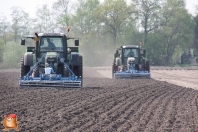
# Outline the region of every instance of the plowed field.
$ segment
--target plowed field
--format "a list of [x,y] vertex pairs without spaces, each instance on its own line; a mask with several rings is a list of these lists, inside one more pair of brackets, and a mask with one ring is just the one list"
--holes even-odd
[[[9,71],[0,71],[0,122],[2,121],[5,115],[12,113],[17,114],[17,118],[20,123],[18,128],[22,132],[100,132],[155,132],[198,132],[198,91],[196,90],[198,83],[197,70],[186,70],[188,74],[181,70],[172,74],[170,73],[176,70],[153,70],[153,79],[133,79],[135,80],[124,79],[114,80],[110,78],[111,72],[107,70],[98,70],[90,68],[84,68],[84,87],[80,89],[66,89],[50,88],[28,89],[20,89],[18,85],[19,72],[15,70]],[[179,86],[168,82],[174,79],[185,83],[185,87]],[[4,127],[0,125],[0,132]],[[184,81],[190,78],[193,81]]]

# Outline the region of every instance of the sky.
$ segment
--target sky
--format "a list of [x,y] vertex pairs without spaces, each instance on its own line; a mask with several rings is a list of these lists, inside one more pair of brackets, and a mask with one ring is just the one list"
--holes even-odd
[[32,18],[36,16],[36,12],[37,8],[42,6],[42,5],[46,4],[50,7],[51,7],[53,3],[57,1],[58,0],[0,0],[0,13],[1,17],[2,15],[7,17],[9,21],[10,20],[12,19],[8,18],[9,17],[10,17],[11,12],[11,8],[14,6],[21,7],[24,11],[28,13],[31,18],[32,16]]
[[[17,6],[22,8],[25,12],[29,13],[29,15],[32,19],[33,18],[37,15],[35,14],[37,7],[39,7],[45,4],[46,4],[50,7],[51,7],[53,3],[57,1],[58,0],[0,0],[0,16],[6,16],[6,17],[9,21],[11,20],[10,16],[11,12],[11,8],[14,6]],[[186,8],[189,12],[190,13],[194,15],[195,13],[195,5],[197,5],[198,7],[198,0],[186,0]]]

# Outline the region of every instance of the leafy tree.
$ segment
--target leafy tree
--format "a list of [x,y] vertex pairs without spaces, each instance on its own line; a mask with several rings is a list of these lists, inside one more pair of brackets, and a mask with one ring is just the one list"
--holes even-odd
[[113,0],[115,1],[109,0],[105,0],[100,7],[97,12],[96,16],[100,22],[101,23],[101,27],[103,27],[103,34],[107,34],[108,33],[112,35],[113,44],[116,49],[116,47],[117,43],[119,34],[120,34],[121,28],[121,24],[122,24],[128,19],[131,17],[134,10],[134,7],[132,5],[128,6],[124,0]]
[[7,39],[6,38],[6,34],[8,31],[9,22],[8,22],[6,17],[4,16],[0,16],[0,36],[2,37],[4,45],[5,43],[6,45]]
[[143,44],[146,45],[148,37],[147,38],[148,33],[154,30],[160,26],[161,25],[160,20],[160,16],[161,8],[163,1],[161,0],[132,0],[132,1],[135,5],[135,6],[137,9],[137,15],[136,13],[139,22],[143,29],[144,33],[144,40]]
[[54,2],[53,6],[54,14],[56,19],[57,25],[59,25],[61,28],[66,29],[64,28],[69,27],[70,23],[69,25],[69,21],[71,14],[72,10],[71,6],[72,7],[71,1],[67,0],[59,0],[56,2]]
[[190,16],[185,8],[185,4],[183,0],[171,1],[173,0],[167,0],[167,3],[164,9],[164,14],[172,14],[167,18],[170,19],[166,22],[165,26],[162,27],[162,31],[161,32],[163,35],[164,40],[162,41],[164,49],[165,49],[166,60],[166,64],[169,65],[170,65],[171,60],[173,55],[174,55],[176,49],[179,48],[184,49],[188,47],[190,45],[194,27],[195,23],[194,22],[192,18],[191,20],[191,14]]
[[97,65],[97,63],[101,62],[101,57],[99,57],[102,53],[102,45],[99,31],[100,27],[95,16],[96,9],[98,8],[100,4],[98,0],[78,0],[76,13],[71,21],[73,31],[76,33],[76,36],[79,36],[81,41],[81,48],[83,55],[85,59],[84,60],[85,64],[90,66],[91,65]]
[[194,31],[193,45],[193,46],[195,50],[195,55],[198,56],[197,51],[198,53],[198,13],[194,18],[194,20],[196,24]]
[[147,45],[145,46],[147,50],[147,57],[148,57],[151,64],[152,65],[164,65],[165,63],[164,56],[165,58],[165,52],[163,44],[161,41],[163,40],[163,35],[159,32],[161,31],[157,32],[157,31],[153,33],[149,33],[148,35],[148,39],[149,38],[147,42]]
[[14,38],[15,42],[16,42],[19,35],[22,35],[22,28],[25,29],[23,28],[27,28],[26,25],[28,21],[28,17],[29,15],[19,7],[12,7],[12,11],[11,15],[12,21],[12,29],[14,33]]
[[118,43],[120,45],[138,45],[142,44],[143,41],[142,41],[144,37],[142,33],[140,32],[139,32],[138,28],[139,30],[137,23],[136,25],[136,21],[134,19],[130,20],[132,19],[126,19],[121,25],[120,29],[121,29],[119,34]]
[[37,8],[36,14],[37,14],[36,20],[35,18],[34,21],[36,23],[36,27],[34,28],[38,29],[38,32],[53,32],[55,28],[54,20],[53,20],[52,16],[52,12],[51,12],[49,7],[45,4],[46,5],[44,5],[41,7]]
[[77,8],[76,13],[77,14],[73,15],[73,20],[72,18],[71,24],[73,25],[73,29],[77,32],[78,32],[80,36],[89,35],[94,33],[97,32],[98,27],[97,25],[96,18],[95,14],[94,14],[99,5],[99,1],[97,0],[78,0],[77,4]]
[[24,53],[26,47],[24,46],[20,46],[18,45],[20,44],[16,43],[11,42],[11,43],[5,45],[4,48],[3,56],[4,68],[19,68],[20,64],[20,59],[21,57]]
[[0,39],[0,63],[3,62],[3,55],[4,49],[3,51],[4,43],[2,39]]

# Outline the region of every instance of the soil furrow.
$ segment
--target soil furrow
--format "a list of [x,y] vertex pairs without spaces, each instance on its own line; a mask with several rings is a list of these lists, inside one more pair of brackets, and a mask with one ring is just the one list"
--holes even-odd
[[[17,114],[17,120],[20,122],[19,127],[19,131],[32,132],[47,132],[58,131],[58,132],[75,131],[82,132],[87,131],[94,132],[118,131],[122,132],[141,131],[173,131],[186,132],[191,131],[193,132],[198,131],[198,91],[186,87],[190,86],[194,88],[197,83],[197,71],[184,70],[176,71],[175,70],[151,71],[159,78],[168,82],[159,81],[152,79],[114,79],[104,78],[110,76],[106,74],[103,78],[103,74],[111,73],[103,71],[98,74],[97,69],[85,69],[84,73],[84,87],[80,89],[45,88],[27,89],[20,89],[19,86],[18,81],[20,74],[19,72],[0,72],[0,121],[3,121],[4,115],[12,113]],[[185,86],[185,87],[178,86],[167,83],[173,81]],[[0,129],[4,129],[2,125],[0,125]]]

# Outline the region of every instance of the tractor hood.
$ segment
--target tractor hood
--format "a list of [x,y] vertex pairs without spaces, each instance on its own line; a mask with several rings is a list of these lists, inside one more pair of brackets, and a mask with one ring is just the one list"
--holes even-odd
[[52,57],[52,58],[57,56],[57,53],[55,52],[47,52],[46,55],[46,57]]
[[47,52],[45,58],[45,66],[48,67],[48,66],[53,65],[56,63],[57,65],[58,60],[57,53],[55,52]]

